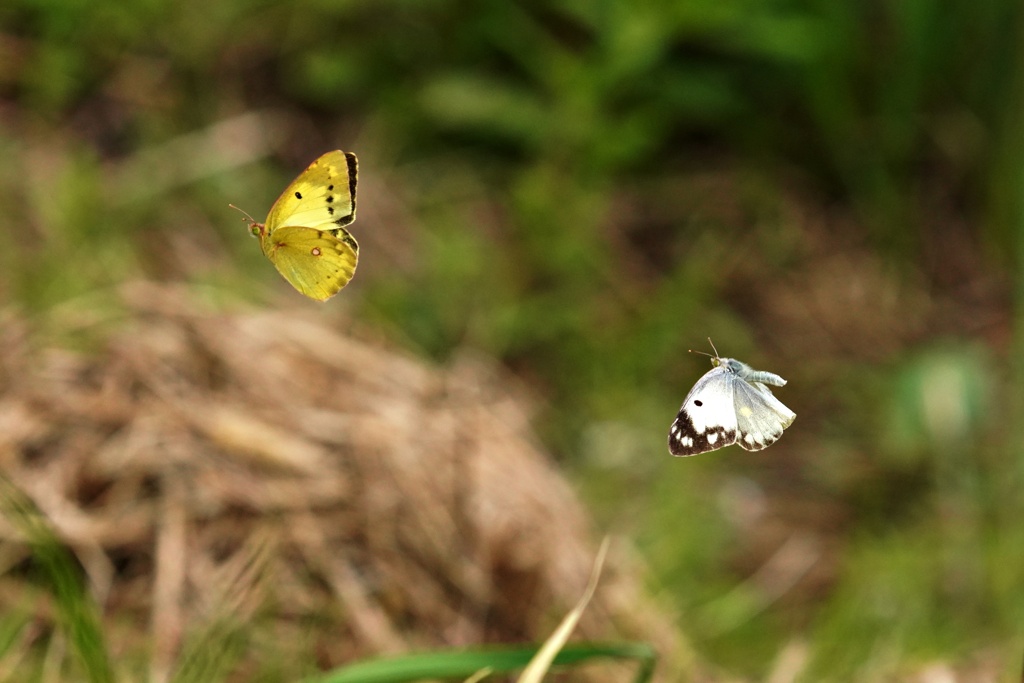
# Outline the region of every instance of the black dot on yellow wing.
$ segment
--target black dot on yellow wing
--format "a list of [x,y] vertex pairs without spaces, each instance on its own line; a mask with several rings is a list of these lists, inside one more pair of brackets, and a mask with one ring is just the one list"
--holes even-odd
[[313,247],[311,250],[311,254],[314,256],[319,256],[321,255],[321,251],[319,247]]
[[333,215],[335,211],[334,207],[327,207],[330,215]]
[[328,191],[333,191],[334,189],[334,185],[332,184],[327,187]]
[[303,198],[301,193],[297,191],[294,194],[296,198],[300,200]]
[[333,203],[334,199],[334,197],[332,196],[328,196],[326,200],[328,204],[329,203]]

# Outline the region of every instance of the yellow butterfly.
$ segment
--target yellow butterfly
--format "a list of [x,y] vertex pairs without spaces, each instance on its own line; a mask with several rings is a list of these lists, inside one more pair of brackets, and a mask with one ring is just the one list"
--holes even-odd
[[352,279],[358,260],[358,243],[345,227],[354,221],[356,208],[357,161],[355,154],[335,150],[322,155],[306,168],[281,194],[271,208],[265,223],[259,223],[243,211],[250,223],[250,232],[260,240],[262,250],[286,280],[300,292],[313,299],[324,301],[337,293]]

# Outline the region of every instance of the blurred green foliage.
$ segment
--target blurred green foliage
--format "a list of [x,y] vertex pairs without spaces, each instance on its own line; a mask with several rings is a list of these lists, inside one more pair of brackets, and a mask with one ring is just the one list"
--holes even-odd
[[[795,638],[810,643],[810,680],[884,677],[981,649],[1004,656],[1023,630],[1021,395],[1023,344],[1024,244],[1024,8],[1007,0],[945,4],[906,0],[835,3],[803,0],[381,1],[204,2],[8,0],[0,9],[0,196],[5,212],[0,295],[41,317],[104,298],[109,288],[131,277],[188,278],[240,293],[276,277],[223,204],[267,207],[287,179],[322,151],[339,146],[361,154],[361,175],[400,185],[414,222],[395,238],[416,258],[389,262],[371,234],[392,230],[361,194],[363,266],[345,297],[363,319],[385,326],[438,360],[465,344],[493,352],[546,399],[538,426],[548,444],[575,471],[601,522],[634,535],[653,568],[652,585],[683,613],[705,617],[680,626],[708,656],[739,672],[763,677],[775,652]],[[725,452],[684,462],[667,458],[664,432],[703,361],[684,354],[711,334],[722,351],[792,380],[779,394],[801,416],[783,440],[764,455]],[[813,599],[776,602],[750,578],[765,561],[763,509],[791,505],[782,527],[829,540],[819,559],[828,580],[804,589]],[[263,135],[191,137],[249,112],[259,112]],[[250,163],[278,156],[275,170]]]
[[[52,590],[54,609],[72,652],[75,666],[74,678],[92,683],[111,683],[115,680],[114,669],[105,647],[99,612],[92,598],[82,571],[41,513],[27,496],[5,477],[0,476],[0,514],[31,547],[39,583]],[[12,651],[13,655],[4,659],[16,661],[23,656],[18,640],[25,637],[26,631],[31,631],[27,620],[21,613],[21,609],[16,609],[4,614],[0,631],[5,632],[0,645],[0,656]],[[32,671],[38,662],[30,660],[17,667],[18,675],[25,678],[43,678],[46,674],[53,675],[53,662],[45,662],[52,671]]]

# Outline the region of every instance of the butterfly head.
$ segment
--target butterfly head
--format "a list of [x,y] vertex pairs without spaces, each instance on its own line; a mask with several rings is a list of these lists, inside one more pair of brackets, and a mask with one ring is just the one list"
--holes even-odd
[[736,362],[729,359],[724,359],[719,356],[717,351],[709,336],[708,340],[714,352],[714,355],[701,351],[697,351],[690,348],[690,352],[709,356],[711,363],[714,368],[725,365],[727,369],[731,369],[729,363]]
[[249,228],[250,232],[254,237],[261,238],[265,235],[265,224],[258,222],[249,215],[248,213],[230,203],[229,207],[239,211],[243,214],[244,218],[249,224]]

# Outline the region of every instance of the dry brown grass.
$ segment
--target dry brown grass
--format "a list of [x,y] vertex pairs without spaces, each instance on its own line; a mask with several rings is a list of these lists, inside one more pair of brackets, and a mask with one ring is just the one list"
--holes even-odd
[[[151,672],[158,681],[174,668],[185,636],[226,615],[241,622],[254,620],[280,654],[313,656],[321,668],[376,654],[487,643],[541,641],[582,593],[597,546],[585,509],[530,431],[530,398],[508,375],[485,359],[466,354],[444,369],[325,322],[316,313],[280,311],[228,314],[199,310],[184,289],[136,283],[123,291],[128,320],[99,353],[85,354],[35,344],[36,336],[12,315],[3,320],[0,368],[0,463],[5,474],[31,496],[80,559],[103,611],[114,656],[149,647]],[[637,638],[652,642],[665,658],[658,671],[670,681],[694,665],[675,625],[642,595],[636,568],[620,542],[578,632],[585,638]],[[0,555],[6,568],[17,568],[29,551],[5,523],[0,528]],[[0,600],[10,604],[21,591],[19,571],[4,572]],[[254,646],[245,658],[257,661],[262,653]]]

